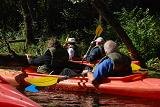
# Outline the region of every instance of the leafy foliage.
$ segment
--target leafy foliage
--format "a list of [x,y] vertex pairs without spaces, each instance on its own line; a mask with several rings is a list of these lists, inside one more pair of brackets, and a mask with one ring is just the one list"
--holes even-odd
[[[82,55],[85,53],[95,35],[95,31],[98,21],[98,14],[92,6],[89,0],[31,0],[27,0],[28,2],[29,13],[31,16],[33,25],[32,25],[34,37],[46,38],[55,34],[61,41],[63,45],[67,36],[76,38]],[[131,1],[123,0],[112,0],[106,1],[104,0],[105,3],[111,11],[119,11],[123,7],[127,8],[121,10],[123,11],[115,13],[128,35],[131,39],[134,45],[140,53],[145,60],[148,60],[152,58],[156,58],[156,54],[159,49],[160,39],[160,26],[159,19],[153,15],[150,15],[149,9],[144,10],[140,8],[133,8],[137,5],[142,5],[142,1],[136,0],[129,0]],[[24,39],[26,34],[24,22],[23,10],[22,7],[21,0],[14,1],[10,0],[1,0],[2,2],[0,5],[0,11],[1,15],[0,20],[0,27],[3,31],[3,35],[5,35],[8,40],[13,39]],[[104,30],[102,33],[102,35],[106,40],[111,39],[115,40],[119,42],[119,39],[115,36],[115,32],[111,30],[111,26],[107,25],[107,23],[103,21],[103,26]],[[39,54],[43,53],[41,49],[45,46],[45,40],[41,39],[38,44],[30,46],[30,49],[27,49],[28,53]],[[10,44],[13,49],[18,53],[24,53],[23,48],[24,43],[17,43],[15,44]],[[128,52],[124,45],[120,43],[120,50],[128,54]],[[1,52],[6,52],[6,48],[3,47]],[[37,48],[38,45],[38,50]]]
[[121,24],[132,41],[134,45],[140,53],[145,60],[149,60],[149,59],[157,57],[156,54],[159,48],[160,40],[160,26],[159,19],[154,16],[151,16],[149,13],[149,9],[144,10],[140,8],[136,8],[131,11],[127,11],[126,9],[122,9],[122,12],[118,12],[114,14],[118,15],[118,19],[120,20]]

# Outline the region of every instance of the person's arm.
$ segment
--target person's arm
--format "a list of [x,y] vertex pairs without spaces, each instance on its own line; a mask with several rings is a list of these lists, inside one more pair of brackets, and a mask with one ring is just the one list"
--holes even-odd
[[48,65],[51,64],[51,60],[52,58],[49,51],[45,51],[47,52],[43,55],[33,59],[31,59],[31,63],[29,64],[36,66],[40,66],[44,64]]
[[93,83],[93,82],[95,79],[93,75],[93,72],[87,72],[87,75],[89,82]]
[[44,64],[45,64],[46,60],[45,62],[46,58],[46,56],[40,56],[36,58],[31,60],[31,65],[40,66]]

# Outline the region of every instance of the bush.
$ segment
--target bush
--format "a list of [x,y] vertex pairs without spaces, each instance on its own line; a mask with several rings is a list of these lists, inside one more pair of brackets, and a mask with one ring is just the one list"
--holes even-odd
[[159,19],[154,16],[150,15],[149,13],[149,9],[147,9],[144,11],[140,8],[136,8],[131,11],[127,11],[126,9],[122,9],[122,12],[120,12],[114,13],[117,15],[120,22],[122,26],[123,27],[130,38],[132,40],[133,44],[140,53],[140,54],[145,61],[146,61],[152,58],[156,58],[157,56],[157,54],[156,54],[159,48],[160,40],[160,26]]

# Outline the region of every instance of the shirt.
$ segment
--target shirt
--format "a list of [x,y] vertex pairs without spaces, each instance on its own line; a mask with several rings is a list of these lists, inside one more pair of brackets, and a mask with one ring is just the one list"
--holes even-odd
[[93,73],[93,75],[96,81],[100,81],[101,80],[105,77],[107,77],[112,73],[113,69],[113,61],[112,60],[108,58],[107,60],[106,58],[101,61],[100,62],[96,67]]
[[69,59],[72,60],[73,56],[74,58],[75,50],[71,47],[70,46],[67,50],[69,55]]

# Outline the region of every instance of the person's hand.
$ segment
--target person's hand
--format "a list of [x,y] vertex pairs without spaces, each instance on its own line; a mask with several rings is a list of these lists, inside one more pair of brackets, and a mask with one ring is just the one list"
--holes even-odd
[[31,54],[25,54],[27,58],[28,62],[29,63],[30,63],[32,58]]
[[26,58],[31,58],[31,54],[24,54],[28,57]]
[[81,74],[84,76],[85,75],[90,71],[86,70],[83,70]]
[[94,41],[93,41],[89,44],[92,46],[93,46],[97,43]]
[[83,58],[84,59],[88,56],[86,55],[84,55]]

